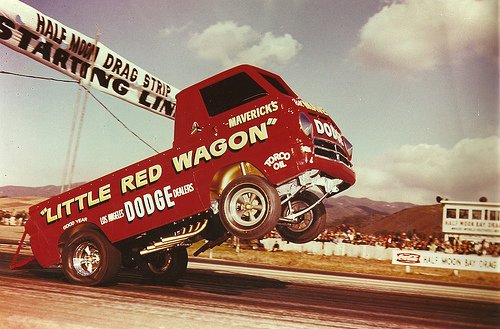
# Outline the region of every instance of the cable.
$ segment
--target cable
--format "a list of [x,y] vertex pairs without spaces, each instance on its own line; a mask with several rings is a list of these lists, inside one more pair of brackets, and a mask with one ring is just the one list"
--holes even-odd
[[73,80],[55,79],[57,78],[46,77],[36,76],[23,74],[5,71],[1,70],[3,71],[0,71],[1,74],[5,74],[10,75],[22,77],[29,78],[44,80],[54,81],[58,82],[73,83],[78,83],[77,81]]
[[133,131],[122,121],[105,105],[87,88],[84,86],[82,86],[92,97],[97,102],[117,121],[128,131],[151,149],[158,154],[159,153],[161,153],[158,151],[152,146],[139,136]]
[[[87,88],[85,86],[81,86],[86,90],[87,93],[91,95],[94,100],[100,105],[117,121],[130,133],[151,149],[158,154],[161,153],[143,139],[136,133],[131,129],[122,121],[105,105]],[[66,83],[74,83],[79,84],[79,82],[74,80],[69,80],[38,76],[23,74],[5,71],[1,70],[0,74],[4,74],[28,78]]]

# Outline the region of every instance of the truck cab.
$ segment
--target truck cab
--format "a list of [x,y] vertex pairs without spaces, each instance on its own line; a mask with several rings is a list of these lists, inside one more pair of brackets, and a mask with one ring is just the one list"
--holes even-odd
[[[218,203],[227,185],[242,176],[253,175],[262,178],[276,190],[284,208],[276,225],[279,232],[286,240],[299,243],[307,242],[317,237],[324,227],[324,218],[312,226],[303,222],[304,214],[311,212],[322,219],[325,212],[321,204],[324,199],[346,189],[356,181],[351,162],[352,146],[325,111],[300,99],[288,85],[277,75],[250,65],[241,65],[198,83],[181,91],[177,96],[177,107],[174,147],[181,151],[187,142],[192,145],[191,161],[181,168],[186,171],[193,170],[196,181],[203,181],[203,185],[210,185],[210,195],[206,194],[204,202]],[[232,234],[249,239],[262,236],[263,232],[246,230],[238,231],[228,223],[226,227]],[[212,171],[209,175],[205,170],[197,172],[197,166],[211,164]],[[253,135],[254,131],[266,131],[263,138]],[[297,215],[297,207],[301,208],[302,214]],[[310,192],[316,186],[315,193]]]

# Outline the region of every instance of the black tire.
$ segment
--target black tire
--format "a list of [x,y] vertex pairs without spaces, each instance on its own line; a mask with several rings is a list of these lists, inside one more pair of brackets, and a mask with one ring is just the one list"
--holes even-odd
[[262,237],[270,232],[276,225],[279,219],[281,212],[281,204],[279,196],[276,190],[268,181],[261,177],[252,175],[242,176],[229,183],[223,191],[219,203],[219,215],[222,223],[228,232],[239,238],[248,240]]
[[207,226],[201,233],[202,238],[208,240],[212,241],[217,239],[221,237],[227,233],[226,229],[222,224],[219,218],[220,217],[215,215],[210,217]]
[[[278,225],[277,230],[281,237],[289,242],[301,244],[314,240],[320,234],[324,231],[326,223],[326,211],[324,205],[321,203],[298,218],[300,222],[296,224],[284,225]],[[297,212],[317,202],[319,198],[313,193],[308,191],[304,191],[290,200],[292,206],[293,212]],[[282,213],[284,217],[290,214],[289,204],[288,202],[283,205]]]
[[109,241],[101,232],[94,230],[84,230],[74,234],[63,249],[62,256],[62,265],[63,271],[66,277],[70,282],[87,286],[104,285],[111,283],[115,279],[121,264],[121,254],[119,250],[109,242]]
[[129,249],[124,249],[126,250],[122,250],[122,258],[121,263],[123,267],[131,269],[136,268],[138,265],[137,260],[138,256]]
[[163,283],[170,284],[174,283],[182,277],[187,270],[188,258],[187,248],[180,247],[175,249],[167,251],[159,251],[145,255],[140,263],[139,267],[144,277],[159,283]]

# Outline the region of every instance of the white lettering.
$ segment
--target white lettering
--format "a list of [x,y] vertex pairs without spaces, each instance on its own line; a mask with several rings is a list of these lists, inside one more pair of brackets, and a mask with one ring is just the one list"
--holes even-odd
[[143,197],[146,213],[149,215],[151,215],[154,211],[155,210],[153,202],[153,197],[149,194],[145,194]]
[[332,138],[341,144],[343,144],[342,136],[332,124],[315,119],[314,122],[316,129],[317,134],[321,135],[325,135],[330,138]]
[[193,183],[190,183],[183,186],[176,188],[172,191],[173,193],[174,198],[176,198],[185,195],[194,191],[194,188]]
[[124,204],[124,208],[128,222],[132,222],[135,218],[135,214],[134,209],[132,202],[128,201],[127,200]]
[[161,211],[165,209],[166,205],[165,200],[163,196],[163,194],[161,190],[156,190],[154,193],[154,197],[156,206],[159,211]]
[[149,194],[144,194],[141,198],[141,196],[135,198],[133,202],[127,200],[124,204],[124,208],[128,223],[130,223],[136,218],[142,218],[147,215],[152,215],[156,211],[163,211],[166,207],[171,208],[175,206],[175,202],[171,199],[175,196],[170,192],[171,186],[167,186],[162,189],[153,191],[153,195]]

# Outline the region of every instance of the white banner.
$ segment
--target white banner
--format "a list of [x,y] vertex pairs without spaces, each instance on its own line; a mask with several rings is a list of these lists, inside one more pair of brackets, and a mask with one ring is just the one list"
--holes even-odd
[[426,267],[445,268],[456,270],[472,270],[476,271],[500,273],[499,257],[485,256],[449,254],[426,251],[414,250],[394,250],[393,253],[392,264],[401,265],[405,265]]
[[175,95],[179,90],[173,87],[120,56],[94,39],[70,28],[17,0],[0,0],[0,43],[4,44],[10,48],[34,59],[69,76],[84,85],[88,85],[157,114],[174,119],[175,113]]
[[465,219],[444,219],[442,231],[445,233],[454,234],[464,234],[483,235],[500,236],[500,223],[497,221],[480,220],[472,219],[471,220]]

